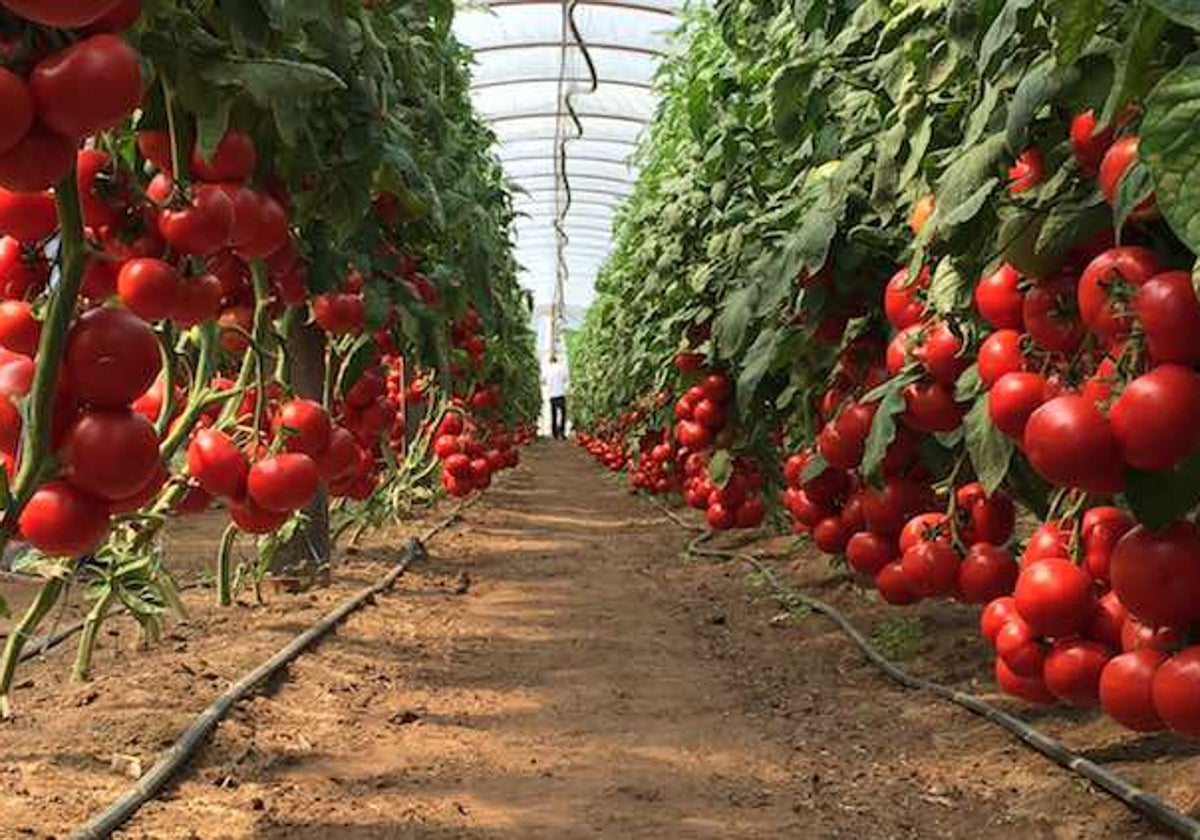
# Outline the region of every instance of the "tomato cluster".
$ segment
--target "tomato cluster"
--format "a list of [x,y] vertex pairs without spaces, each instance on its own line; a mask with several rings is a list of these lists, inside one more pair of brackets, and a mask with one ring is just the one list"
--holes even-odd
[[461,410],[452,410],[444,415],[437,425],[434,441],[434,450],[442,465],[441,482],[447,493],[455,497],[464,497],[490,486],[493,474],[519,465],[519,452],[515,446],[513,437],[497,426],[483,433],[478,425]]
[[48,189],[71,170],[81,140],[123,122],[141,103],[143,79],[139,56],[118,34],[140,15],[140,2],[82,2],[51,3],[15,0],[2,5],[26,20],[43,25],[77,30],[68,44],[60,49],[51,48],[58,40],[42,37],[26,39],[0,68],[0,113],[5,114],[0,130],[0,186],[13,191],[31,193]]

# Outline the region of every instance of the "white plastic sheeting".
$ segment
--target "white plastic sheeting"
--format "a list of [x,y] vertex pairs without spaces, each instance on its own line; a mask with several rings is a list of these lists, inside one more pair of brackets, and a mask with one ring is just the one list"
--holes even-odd
[[[629,194],[638,173],[628,160],[658,105],[652,81],[676,22],[676,0],[580,0],[573,5],[573,19],[588,55],[581,49],[566,19],[569,4],[555,0],[492,0],[486,5],[459,9],[454,27],[460,40],[474,51],[472,95],[477,108],[493,125],[506,171],[520,191],[515,204],[522,215],[516,225],[517,258],[525,269],[524,284],[533,291],[539,307],[554,304],[556,277],[563,275],[563,305],[578,308],[590,302],[596,273],[610,249],[613,212]],[[560,216],[567,238],[560,267],[555,222]],[[582,137],[568,114],[567,96],[582,127]],[[592,77],[587,56],[595,69],[597,88],[591,93]],[[565,149],[565,164],[557,161],[559,148]]]

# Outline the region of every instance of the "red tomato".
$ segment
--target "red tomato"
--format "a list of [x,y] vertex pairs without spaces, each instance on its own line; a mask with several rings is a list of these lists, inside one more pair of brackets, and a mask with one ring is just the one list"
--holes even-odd
[[918,382],[906,386],[902,391],[906,407],[901,419],[916,431],[931,433],[943,433],[952,431],[960,425],[964,411],[954,400],[953,393],[946,387],[936,382],[928,383]]
[[4,120],[0,127],[0,155],[16,145],[32,128],[34,121],[34,107],[31,95],[23,79],[4,67],[0,65],[0,113],[4,114]]
[[977,357],[979,377],[984,387],[989,389],[1005,374],[1025,371],[1026,359],[1022,346],[1023,335],[1015,330],[1005,329],[993,332],[982,342]]
[[710,528],[714,530],[727,530],[733,527],[735,523],[735,515],[733,510],[718,502],[715,504],[710,503],[707,508],[706,513],[706,520]]
[[989,496],[980,482],[972,482],[957,489],[956,494],[957,507],[960,512],[959,530],[964,541],[969,544],[979,542],[1003,545],[1011,537],[1015,522],[1015,509],[1011,499],[1005,494],[998,491]]
[[340,426],[335,426],[331,432],[329,445],[322,458],[318,463],[318,467],[321,477],[327,481],[332,481],[343,478],[353,473],[360,462],[359,449],[351,433]]
[[1055,702],[1055,698],[1046,687],[1040,676],[1034,677],[1022,677],[1015,674],[998,658],[995,664],[995,675],[998,686],[1005,693],[1031,703],[1040,704],[1051,704]]
[[133,313],[147,321],[161,320],[170,317],[175,311],[182,280],[175,267],[165,261],[154,258],[140,258],[127,261],[118,273],[117,290],[122,301]]
[[[1139,137],[1132,135],[1127,135],[1115,141],[1105,154],[1100,164],[1098,181],[1104,196],[1110,205],[1115,205],[1120,184],[1128,171],[1136,162],[1138,158]],[[1158,218],[1159,214],[1154,195],[1151,195],[1134,209],[1129,215],[1130,220],[1150,220]]]
[[913,356],[924,365],[935,382],[949,388],[953,388],[959,376],[969,365],[969,359],[961,354],[962,342],[944,321],[939,321],[925,328],[920,344],[913,352]]
[[22,193],[37,193],[48,189],[68,175],[76,158],[76,140],[49,131],[36,124],[16,145],[0,155],[0,187]]
[[886,603],[896,606],[904,606],[916,603],[920,600],[920,596],[912,592],[908,587],[907,580],[900,561],[896,560],[884,566],[875,577],[875,586]]
[[259,535],[272,533],[284,524],[290,516],[290,512],[279,512],[266,510],[256,505],[252,499],[248,498],[242,502],[232,504],[229,509],[230,516],[235,524],[245,533]]
[[116,515],[130,513],[140,510],[158,497],[159,493],[166,484],[170,477],[165,468],[160,464],[156,469],[149,480],[139,489],[129,496],[119,499],[110,501],[108,507],[111,515]]
[[285,434],[284,446],[288,451],[303,453],[319,462],[330,445],[333,428],[331,418],[323,406],[311,400],[297,398],[283,404],[278,410],[273,423],[276,434]]
[[1052,352],[1073,353],[1081,343],[1084,335],[1084,328],[1079,319],[1075,301],[1075,282],[1068,275],[1040,281],[1028,290],[1023,300],[1022,315],[1026,331],[1038,346]]
[[1117,542],[1111,558],[1110,574],[1113,590],[1132,614],[1143,622],[1156,626],[1183,625],[1200,618],[1200,531],[1190,521],[1178,521],[1159,531],[1152,531],[1139,524]]
[[129,28],[140,18],[142,11],[142,0],[117,0],[116,6],[102,17],[94,22],[89,28],[89,32],[104,32],[119,33]]
[[67,432],[59,456],[66,470],[66,481],[92,496],[113,502],[131,497],[147,485],[162,466],[158,458],[158,437],[148,419],[127,410],[100,410],[82,413]]
[[1079,707],[1091,707],[1099,704],[1101,674],[1112,656],[1111,650],[1096,642],[1078,639],[1057,641],[1046,657],[1043,673],[1044,682],[1051,693],[1068,704]]
[[1027,566],[1039,560],[1049,558],[1066,558],[1070,556],[1068,548],[1070,536],[1068,523],[1061,524],[1051,521],[1040,524],[1031,536],[1021,557],[1021,567]]
[[249,465],[244,453],[222,432],[211,429],[202,429],[197,431],[187,450],[188,472],[208,494],[239,501],[245,494]]
[[903,328],[892,338],[887,347],[885,356],[886,368],[889,375],[896,376],[914,357],[914,351],[920,339],[922,326],[918,324]]
[[252,140],[238,129],[230,127],[226,132],[209,159],[204,158],[199,149],[192,151],[191,170],[195,177],[205,182],[229,182],[244,183],[253,173],[257,160],[256,150]]
[[7,300],[0,302],[0,346],[14,352],[29,356],[36,355],[41,333],[41,323],[34,315],[31,305],[24,301]]
[[1063,637],[1080,633],[1092,619],[1096,606],[1094,582],[1089,573],[1064,558],[1047,558],[1027,565],[1021,571],[1014,590],[1017,608],[1022,617],[1038,636]]
[[1159,667],[1152,680],[1152,691],[1155,709],[1167,728],[1175,733],[1194,738],[1200,737],[1200,646],[1191,646],[1171,657]]
[[140,104],[142,83],[140,63],[137,53],[116,35],[98,34],[84,39],[42,60],[30,74],[29,81],[40,123],[64,137],[83,138],[122,122]]
[[729,401],[733,393],[733,386],[728,377],[722,373],[710,373],[703,380],[700,387],[708,398],[719,404],[723,404]]
[[1003,596],[992,601],[982,610],[980,618],[980,631],[985,640],[994,646],[996,636],[1005,624],[1012,619],[1019,619],[1019,615],[1016,610],[1015,601],[1011,596]]
[[260,460],[252,466],[247,477],[247,489],[249,496],[257,505],[266,510],[283,511],[293,511],[301,509],[311,501],[317,490],[319,478],[315,462],[309,456],[298,453],[283,453]]
[[1141,622],[1130,614],[1121,632],[1121,648],[1126,652],[1147,649],[1170,652],[1178,648],[1186,640],[1186,631],[1176,627],[1152,627]]
[[1035,147],[1030,147],[1022,152],[1015,163],[1008,171],[1008,189],[1011,194],[1018,194],[1029,191],[1034,188],[1045,180],[1045,165],[1044,158],[1040,150]]
[[1101,643],[1114,650],[1123,649],[1122,638],[1122,633],[1128,618],[1128,612],[1114,592],[1108,592],[1099,599],[1096,612],[1085,634],[1087,638]]
[[860,574],[875,577],[883,568],[897,559],[894,547],[891,542],[880,536],[868,531],[859,531],[850,538],[845,547],[846,557],[849,567]]
[[127,185],[123,184],[119,173],[113,165],[109,153],[96,149],[82,149],[77,154],[77,179],[81,206],[85,226],[91,228],[116,225],[121,219],[121,212],[128,206],[129,196]]
[[963,602],[973,604],[989,603],[1012,592],[1019,572],[1018,565],[1007,550],[985,542],[977,542],[969,548],[959,568],[957,586]]
[[885,289],[884,300],[885,311],[888,321],[898,330],[920,324],[924,317],[926,309],[922,296],[923,291],[928,287],[932,274],[928,267],[923,267],[915,278],[909,283],[907,266],[898,270],[889,280]]
[[220,308],[223,295],[221,283],[214,275],[207,273],[181,279],[178,287],[174,310],[171,317],[178,324],[186,328],[217,318],[220,314]]
[[1122,456],[1127,464],[1135,468],[1154,471],[1170,469],[1188,458],[1200,445],[1200,423],[1195,422],[1200,414],[1200,376],[1188,368],[1178,365],[1160,365],[1129,383],[1111,407],[1110,418],[1112,430],[1120,446]]
[[143,321],[129,311],[116,308],[100,307],[88,311],[79,316],[68,335],[65,357],[65,371],[72,390],[83,404],[103,408],[122,408],[129,405],[153,384],[161,369],[161,357],[158,341],[152,329]]
[[1001,627],[995,637],[994,642],[998,657],[1014,674],[1024,677],[1041,677],[1045,659],[1045,648],[1027,621],[1019,617],[1010,620]]
[[947,543],[938,541],[922,541],[905,551],[901,559],[901,567],[909,590],[922,597],[946,596],[953,593],[958,579],[960,558],[952,546]]
[[1093,259],[1079,278],[1077,292],[1080,316],[1087,328],[1109,347],[1129,333],[1132,321],[1132,315],[1128,302],[1133,300],[1137,289],[1161,271],[1158,260],[1154,253],[1145,248],[1128,246],[1108,249]]
[[198,186],[193,189],[191,201],[186,206],[176,209],[168,207],[161,210],[158,221],[159,232],[171,247],[182,254],[210,256],[228,247],[234,232],[234,209],[232,201],[220,188],[209,186]]
[[57,212],[53,195],[48,192],[12,192],[0,186],[0,236],[8,236],[22,243],[36,243],[53,235],[58,228]]
[[1154,705],[1153,684],[1155,675],[1168,658],[1165,653],[1152,650],[1139,650],[1118,655],[1109,660],[1101,674],[1099,686],[1100,703],[1104,712],[1128,729],[1139,732],[1154,732],[1166,728]]
[[1200,306],[1188,271],[1170,271],[1153,277],[1138,288],[1134,300],[1134,312],[1144,334],[1151,359],[1158,363],[1174,363],[1190,365],[1200,362]]
[[741,528],[754,528],[759,526],[765,518],[765,507],[761,497],[755,496],[746,499],[738,508],[735,515],[736,527]]
[[1098,132],[1095,112],[1090,109],[1075,116],[1070,125],[1070,140],[1074,157],[1083,171],[1092,175],[1097,174],[1105,154],[1112,144],[1115,137],[1114,127],[1108,126]]
[[9,396],[0,394],[0,452],[10,455],[15,455],[21,434],[22,424],[22,417],[15,403]]
[[927,484],[913,479],[898,477],[888,477],[882,489],[871,489],[864,498],[864,513],[870,530],[884,537],[898,536],[908,520],[932,506],[932,490]]
[[1059,485],[1086,489],[1095,492],[1110,492],[1120,487],[1112,485],[1124,477],[1120,472],[1120,451],[1111,424],[1091,401],[1079,396],[1059,396],[1045,403],[1031,414],[1025,428],[1023,440],[1025,452],[1033,469],[1045,479]]
[[902,528],[899,537],[899,549],[902,554],[922,542],[941,542],[947,544],[951,543],[950,523],[946,514],[939,512],[931,512],[919,514],[909,519]]
[[25,19],[48,26],[69,29],[78,28],[92,24],[107,14],[118,4],[119,0],[2,0],[0,4]]
[[1024,296],[1020,288],[1021,276],[1011,265],[1003,264],[994,272],[981,278],[974,289],[974,302],[979,313],[996,329],[1008,329],[1020,331],[1023,327],[1023,319],[1022,315]]
[[693,409],[693,420],[708,429],[714,430],[722,428],[726,422],[725,413],[721,406],[706,398],[699,401]]
[[109,514],[105,503],[64,482],[52,482],[44,485],[35,492],[19,517],[19,529],[22,537],[37,549],[48,555],[75,557],[92,551],[100,545],[108,531]]
[[290,236],[289,220],[286,212],[282,205],[266,193],[252,193],[256,204],[254,221],[250,228],[252,236],[234,246],[238,255],[247,260],[269,256],[284,248],[288,244]]
[[1005,374],[994,384],[988,394],[988,415],[999,430],[1019,442],[1023,441],[1025,428],[1029,418],[1049,397],[1049,386],[1044,376],[1036,373],[1020,372]]

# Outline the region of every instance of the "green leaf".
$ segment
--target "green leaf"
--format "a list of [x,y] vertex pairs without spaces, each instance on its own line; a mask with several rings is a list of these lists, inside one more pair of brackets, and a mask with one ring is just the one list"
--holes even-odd
[[1154,193],[1154,186],[1150,171],[1143,161],[1139,159],[1128,169],[1119,183],[1112,213],[1114,229],[1120,233],[1128,217],[1137,207]]
[[[937,185],[937,207],[934,218],[940,228],[942,219],[958,220],[963,216],[970,218],[978,211],[981,191],[990,190],[995,186],[996,173],[1005,153],[1005,135],[997,133],[992,135],[962,155],[945,170]],[[930,223],[922,233],[922,238],[932,234]]]
[[1070,65],[1077,61],[1094,36],[1106,10],[1106,0],[1057,0],[1046,7],[1053,17],[1052,33],[1056,46],[1055,55],[1060,65]]
[[1016,32],[1020,13],[1034,4],[1032,0],[1007,0],[999,15],[993,20],[984,36],[979,52],[978,65],[981,73],[986,72],[993,58],[1006,47],[1009,41]]
[[719,487],[725,487],[732,474],[732,459],[729,449],[718,449],[713,453],[708,466],[708,474],[711,481]]
[[944,258],[936,265],[928,290],[928,299],[937,313],[945,316],[951,314],[963,304],[962,298],[966,293],[967,287],[966,280],[957,269],[950,258]]
[[1076,244],[1087,240],[1112,224],[1112,212],[1101,196],[1094,194],[1081,203],[1065,202],[1054,205],[1048,213],[1038,233],[1035,247],[1038,253],[1063,254]]
[[1030,69],[1021,80],[1009,105],[1005,131],[1006,143],[1010,152],[1015,155],[1023,151],[1029,143],[1030,126],[1042,108],[1060,99],[1064,91],[1078,81],[1081,72],[1074,66],[1061,67],[1051,59],[1047,58]]
[[896,432],[896,417],[905,410],[905,401],[903,395],[904,381],[903,377],[896,377],[883,385],[888,386],[879,402],[865,445],[863,458],[860,467],[860,472],[869,478],[875,477],[886,455],[887,449],[895,438]]
[[786,65],[777,72],[771,83],[771,117],[776,135],[782,140],[793,141],[799,137],[802,119],[813,78],[812,68],[807,65]]
[[744,414],[751,405],[759,384],[775,363],[782,336],[779,330],[772,328],[760,332],[742,360],[742,367],[737,380],[737,394],[739,407]]
[[964,419],[965,442],[968,454],[976,474],[989,494],[995,491],[1006,477],[1015,447],[1012,440],[997,429],[991,421],[988,410],[988,396],[985,394],[977,398]]
[[1166,24],[1166,18],[1150,6],[1142,5],[1139,10],[1133,27],[1115,59],[1115,76],[1112,87],[1098,122],[1102,125],[1110,125],[1127,103],[1144,93],[1149,77],[1147,70],[1151,62],[1161,54],[1161,36]]
[[744,286],[729,293],[725,298],[713,326],[713,335],[720,355],[727,358],[732,357],[741,349],[757,299],[758,291],[755,286]]
[[801,474],[801,478],[802,482],[807,482],[816,478],[825,472],[829,468],[829,464],[821,454],[814,450],[811,456],[809,457]]
[[204,66],[201,72],[205,79],[214,84],[239,88],[248,94],[260,107],[269,108],[280,102],[294,102],[299,99],[346,88],[345,83],[334,73],[322,65],[281,59],[229,59]]
[[207,112],[201,112],[196,115],[197,136],[196,140],[198,153],[206,159],[211,156],[228,129],[230,114],[231,103],[228,99],[215,102],[215,110]]
[[974,400],[983,390],[980,376],[977,364],[972,364],[960,375],[955,385],[955,401],[961,403]]
[[1151,529],[1159,529],[1185,516],[1200,503],[1200,455],[1195,455],[1174,470],[1158,472],[1146,472],[1132,469],[1127,471],[1125,496],[1139,522]]
[[1178,23],[1200,31],[1200,6],[1193,0],[1147,0],[1150,6],[1155,8],[1172,20]]
[[1139,156],[1151,174],[1159,208],[1174,231],[1193,252],[1200,252],[1200,180],[1196,177],[1200,169],[1200,59],[1194,58],[1161,79],[1148,98],[1139,147]]

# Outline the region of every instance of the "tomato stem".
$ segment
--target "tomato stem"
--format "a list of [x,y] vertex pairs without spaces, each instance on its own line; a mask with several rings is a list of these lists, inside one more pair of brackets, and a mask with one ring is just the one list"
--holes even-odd
[[115,585],[111,581],[106,588],[103,595],[98,599],[89,612],[85,620],[78,647],[72,674],[72,679],[78,681],[86,681],[89,677],[90,667],[93,656],[99,629],[116,597]]
[[217,561],[217,601],[219,606],[225,607],[232,605],[232,550],[239,532],[236,524],[230,523],[224,531],[219,547]]

